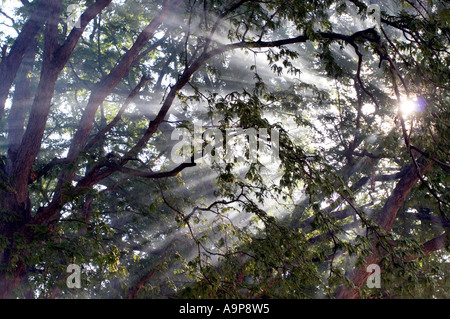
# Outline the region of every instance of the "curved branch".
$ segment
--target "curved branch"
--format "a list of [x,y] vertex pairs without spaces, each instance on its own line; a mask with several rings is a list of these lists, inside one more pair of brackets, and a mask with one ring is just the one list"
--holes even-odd
[[2,75],[0,78],[0,120],[4,110],[5,104],[9,91],[16,76],[18,70],[22,62],[25,52],[29,45],[33,43],[32,39],[39,33],[42,27],[43,23],[48,17],[51,11],[51,0],[42,0],[35,9],[17,37],[9,52],[8,56],[3,56],[0,65],[0,74]]
[[[378,225],[388,233],[392,228],[397,215],[398,211],[403,204],[407,196],[416,183],[420,180],[419,177],[432,166],[432,162],[427,163],[421,163],[420,171],[418,171],[415,165],[411,164],[407,166],[408,168],[404,175],[397,184],[391,194],[386,201],[383,207],[377,215],[375,219]],[[342,286],[338,291],[336,297],[340,299],[353,299],[359,297],[359,289],[364,283],[370,274],[366,272],[365,265],[372,264],[378,263],[381,257],[377,250],[377,240],[375,237],[372,241],[372,253],[366,260],[366,264],[361,268],[355,269],[350,276],[351,281],[355,284],[355,288],[349,288]]]

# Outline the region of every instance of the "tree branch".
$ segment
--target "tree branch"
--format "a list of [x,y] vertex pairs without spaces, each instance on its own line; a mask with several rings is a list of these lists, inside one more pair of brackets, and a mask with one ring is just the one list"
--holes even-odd
[[128,106],[146,83],[153,80],[142,76],[140,81],[137,85],[128,96],[122,106],[119,110],[114,119],[105,127],[98,132],[95,137],[94,137],[86,144],[85,150],[89,150],[92,147],[107,133],[120,121],[122,115],[125,111]]
[[120,164],[116,164],[108,163],[107,166],[109,167],[114,171],[119,171],[123,173],[139,177],[152,178],[163,178],[175,176],[185,168],[189,167],[193,167],[196,166],[196,163],[183,163],[178,166],[175,168],[169,171],[163,172],[156,172],[142,171],[122,166]]
[[[377,215],[375,219],[378,225],[387,232],[391,230],[394,222],[397,216],[398,211],[403,204],[407,196],[413,187],[419,180],[419,174],[421,175],[432,166],[431,162],[426,163],[421,163],[420,171],[418,173],[416,166],[412,164],[408,165],[408,169],[405,174],[400,180],[386,201],[383,207]],[[349,299],[358,298],[359,294],[359,289],[364,283],[370,274],[366,272],[365,265],[378,263],[380,258],[376,247],[377,245],[377,238],[372,239],[372,253],[366,260],[365,264],[362,268],[356,269],[349,275],[356,288],[349,288],[342,286],[338,291],[336,297],[340,299]]]
[[27,48],[41,29],[44,21],[48,18],[48,16],[51,11],[52,0],[42,0],[35,9],[17,37],[9,52],[8,56],[3,56],[0,65],[0,74],[2,75],[0,78],[0,120],[4,110],[6,100],[10,89],[18,71]]

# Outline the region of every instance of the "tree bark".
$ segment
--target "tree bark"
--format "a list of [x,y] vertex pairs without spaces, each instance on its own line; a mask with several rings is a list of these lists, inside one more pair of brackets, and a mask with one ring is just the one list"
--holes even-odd
[[[433,165],[431,161],[421,166],[419,173],[414,164],[410,164],[407,172],[399,181],[383,207],[377,215],[376,220],[378,224],[383,230],[387,232],[391,231],[392,227],[397,216],[398,211],[403,204],[407,196],[413,187],[419,180],[419,174],[421,175]],[[366,281],[370,274],[366,270],[367,265],[380,263],[381,256],[376,247],[377,239],[372,239],[372,254],[367,258],[364,266],[351,272],[349,277],[355,286],[355,288],[349,288],[342,286],[338,291],[335,298],[342,299],[354,299],[359,298],[359,289]]]
[[[88,23],[113,0],[98,0],[85,11],[81,18],[81,28],[74,28],[62,45],[58,46],[58,21],[63,0],[44,0],[36,11],[41,15],[39,19],[32,17],[25,25],[16,41],[16,47],[11,48],[11,52],[7,59],[2,59],[2,77],[0,83],[0,103],[4,103],[2,94],[7,94],[21,63],[26,50],[39,29],[38,22],[42,23],[42,16],[46,19],[46,24],[44,44],[44,56],[39,84],[31,107],[30,118],[25,132],[19,146],[15,144],[19,140],[18,136],[11,135],[10,140],[13,152],[10,152],[8,160],[7,179],[8,189],[0,195],[0,204],[2,208],[4,221],[0,225],[0,234],[8,240],[7,246],[0,256],[0,264],[10,267],[9,275],[5,269],[0,270],[0,297],[5,298],[11,297],[12,292],[20,283],[26,274],[26,266],[21,259],[13,263],[13,254],[15,246],[14,233],[20,233],[31,238],[30,230],[25,228],[31,219],[31,204],[28,192],[28,186],[32,166],[40,148],[53,96],[57,78],[66,63]],[[15,108],[10,123],[14,122],[16,118],[22,124],[23,110]],[[15,127],[16,133],[21,134],[17,129],[21,127]],[[20,90],[20,84],[16,89]],[[4,90],[7,85],[8,89]]]
[[26,51],[28,47],[40,30],[48,17],[52,0],[41,0],[31,15],[28,21],[26,22],[11,48],[9,53],[7,56],[3,56],[0,65],[0,119],[1,119],[9,92],[23,59]]
[[16,152],[19,147],[24,131],[25,120],[27,111],[31,105],[31,92],[30,85],[31,79],[29,76],[33,68],[34,61],[37,48],[37,42],[36,38],[33,38],[32,42],[25,53],[24,60],[16,80],[14,94],[10,112],[8,119],[8,161],[13,162],[15,157],[11,155]]

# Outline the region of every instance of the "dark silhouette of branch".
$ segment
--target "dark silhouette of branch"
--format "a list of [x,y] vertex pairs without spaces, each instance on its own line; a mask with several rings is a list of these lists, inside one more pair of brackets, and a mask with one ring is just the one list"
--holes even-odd
[[112,170],[139,177],[150,178],[162,178],[171,177],[175,176],[184,169],[188,167],[193,167],[197,165],[194,163],[183,163],[178,166],[175,168],[169,171],[164,172],[156,172],[142,171],[135,169],[124,167],[118,164],[112,164],[108,163],[107,166],[111,168]]

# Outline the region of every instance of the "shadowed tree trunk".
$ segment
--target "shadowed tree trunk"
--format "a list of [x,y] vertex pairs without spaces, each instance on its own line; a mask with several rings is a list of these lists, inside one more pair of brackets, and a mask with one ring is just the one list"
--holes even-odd
[[[327,72],[331,69],[339,69],[333,64],[331,51],[327,51],[330,44],[340,44],[341,50],[345,46],[352,50],[357,60],[352,69],[348,66],[348,73],[353,76],[358,102],[356,112],[349,107],[348,114],[340,116],[341,126],[345,126],[346,120],[356,114],[356,125],[349,128],[344,136],[350,136],[347,141],[341,141],[345,151],[344,161],[347,160],[346,168],[349,173],[344,173],[337,168],[338,174],[347,175],[344,183],[349,182],[350,175],[356,174],[363,167],[364,159],[368,158],[370,163],[387,158],[391,169],[398,169],[390,155],[376,154],[360,149],[367,146],[363,140],[369,129],[364,133],[364,126],[370,124],[363,111],[365,99],[370,100],[378,107],[378,103],[369,89],[364,85],[361,71],[374,60],[362,61],[367,58],[359,51],[361,46],[369,44],[374,54],[380,56],[380,63],[387,58],[385,51],[388,52],[378,32],[371,28],[360,31],[353,31],[343,34],[334,32],[331,27],[325,31],[313,31],[307,23],[296,29],[290,27],[278,33],[279,24],[303,23],[301,19],[295,20],[295,16],[303,14],[296,8],[291,7],[291,3],[279,1],[255,1],[243,0],[214,2],[214,6],[209,7],[208,1],[202,1],[202,15],[198,14],[198,1],[169,0],[165,1],[154,1],[144,5],[148,17],[139,16],[139,30],[124,31],[127,47],[117,48],[117,52],[111,53],[114,60],[101,63],[100,58],[108,54],[101,51],[101,38],[116,27],[113,23],[110,29],[103,24],[104,18],[108,21],[117,22],[116,18],[122,18],[121,14],[108,12],[100,18],[96,18],[113,0],[103,0],[87,1],[87,7],[80,18],[80,27],[74,27],[66,36],[63,7],[63,0],[37,0],[27,4],[34,11],[29,13],[29,19],[24,23],[20,32],[10,48],[4,47],[0,64],[0,120],[3,114],[7,114],[8,135],[7,140],[8,147],[4,157],[0,153],[0,219],[0,242],[2,250],[0,254],[0,298],[10,298],[14,296],[14,290],[30,279],[27,267],[33,267],[47,262],[32,260],[32,244],[46,244],[47,237],[62,239],[56,230],[61,225],[61,233],[75,233],[84,239],[91,235],[89,227],[95,224],[94,220],[102,209],[112,203],[97,203],[96,191],[101,187],[109,188],[110,183],[121,183],[114,180],[116,176],[123,181],[132,178],[160,179],[175,176],[187,167],[196,166],[194,162],[181,164],[167,171],[166,164],[161,166],[157,162],[166,154],[158,147],[157,134],[164,133],[160,126],[165,122],[172,126],[171,121],[167,118],[177,99],[185,94],[186,87],[191,85],[199,98],[202,93],[196,89],[196,72],[201,73],[202,82],[206,82],[206,88],[217,85],[218,92],[224,88],[228,89],[226,80],[222,79],[212,71],[216,67],[211,61],[215,57],[226,57],[218,63],[228,64],[226,55],[233,51],[244,50],[257,54],[264,48],[274,54],[267,58],[281,62],[285,58],[283,64],[286,70],[290,70],[290,62],[297,58],[295,52],[288,52],[288,47],[305,43],[309,41],[319,42],[322,51],[319,55]],[[396,174],[375,176],[376,165],[370,169],[372,173],[360,172],[364,177],[352,186],[361,189],[370,179],[373,191],[375,182],[390,182],[394,180],[398,182],[382,208],[376,215],[375,220],[385,232],[391,232],[399,210],[414,186],[420,180],[420,176],[430,169],[432,162],[419,162],[420,170],[412,155],[414,164],[406,165]],[[67,121],[71,127],[65,131],[66,127],[57,133],[71,132],[70,138],[63,137],[65,145],[63,151],[57,150],[55,155],[44,154],[56,144],[49,143],[49,147],[45,146],[44,136],[52,127],[52,117],[56,114],[61,117],[65,116],[56,113],[51,102],[59,101],[60,96],[67,99],[69,90],[57,93],[60,81],[69,86],[73,83],[65,77],[73,75],[65,71],[68,65],[76,64],[72,69],[80,83],[89,83],[84,104],[80,109],[81,113]],[[322,170],[314,167],[322,165],[322,159],[325,163],[329,154],[334,162],[341,157],[333,153],[317,156],[317,162],[308,159],[315,156],[306,156],[288,137],[282,170],[292,174],[291,178],[283,187],[297,187],[299,182],[306,184],[305,199],[309,194],[309,186],[313,186],[311,192],[328,195],[329,187],[334,193],[341,185],[336,181],[327,184],[332,177],[326,177],[318,182],[316,171]],[[143,128],[140,121],[136,126],[121,123],[127,107],[150,80],[150,73],[154,78],[158,74],[156,93],[151,96],[152,101],[156,100],[155,96],[161,93],[161,99],[152,117],[147,112],[143,117],[145,121],[151,118]],[[93,40],[97,31],[96,54],[99,60],[96,64],[100,70],[95,70],[94,73],[87,72],[79,77],[76,72],[77,63],[70,59],[78,43],[86,45],[86,50],[92,53],[95,46],[86,37],[82,37],[83,33],[93,19],[96,19],[90,40]],[[131,89],[136,75],[139,82],[130,93],[114,118],[108,124],[105,109],[111,100],[106,98],[113,96],[117,98],[116,91],[124,92],[120,85],[127,83]],[[231,116],[236,116],[242,123],[245,116],[261,120],[256,124],[249,118],[248,123],[258,126],[264,123],[260,108],[264,108],[266,102],[283,103],[279,101],[274,102],[268,93],[264,98],[254,97],[255,105],[250,105],[256,112],[245,109],[244,116],[240,114],[242,106],[238,107]],[[349,276],[357,288],[349,289],[343,287],[337,292],[336,298],[358,298],[360,288],[369,276],[364,267],[355,271]],[[129,298],[136,298],[148,282],[153,281],[163,266],[162,262],[157,264],[139,279],[133,289],[129,291]],[[354,224],[345,225],[349,228],[358,225],[356,209],[352,210],[348,207],[340,211],[334,211],[335,207],[330,205],[329,213],[341,221],[350,216],[354,216]],[[308,4],[302,1],[294,1],[295,4],[304,9],[307,14],[322,16],[328,8],[322,8],[316,12],[316,7],[321,7],[319,3]],[[448,237],[442,236],[423,244],[424,251],[428,252],[442,248]],[[301,228],[309,233],[313,231],[311,225],[320,212],[314,208],[313,211],[317,214],[293,226],[297,230]],[[378,263],[383,253],[376,250],[377,240],[372,238],[372,254],[366,259],[366,264]],[[310,243],[329,241],[332,231],[327,233],[320,231],[320,235],[309,239]],[[400,118],[407,148],[411,152],[410,137],[413,132],[413,123],[408,136],[403,118]],[[65,224],[67,214],[74,218],[70,222],[76,223],[80,211],[83,225],[80,229]],[[262,214],[256,205],[245,205],[247,202],[238,202],[260,218]],[[235,107],[234,103],[242,98],[243,104],[247,104],[248,96],[238,93],[235,101],[229,103],[228,107]],[[31,81],[29,75],[37,73],[37,69],[40,73],[36,90],[31,90],[36,86]],[[149,146],[149,160],[142,160],[141,156],[149,143],[155,141],[154,145]],[[5,106],[8,96],[14,90],[11,107],[5,111]],[[171,81],[164,93],[160,86],[165,82],[167,73]],[[238,285],[244,282],[244,269],[238,274]],[[56,258],[55,264],[61,266],[63,258],[69,258],[67,252],[62,259]],[[38,184],[47,182],[51,185],[46,189],[40,189]],[[166,254],[169,250],[159,255],[164,262],[170,259]],[[100,125],[96,121],[100,106],[102,111]],[[66,249],[62,244],[53,250],[59,252]],[[121,143],[114,140],[117,130]],[[203,28],[202,32],[194,35],[196,28]],[[304,46],[300,45],[298,49],[310,53]],[[211,103],[220,104],[214,95]],[[105,156],[110,146],[115,150]],[[195,240],[200,255],[200,241]],[[241,16],[247,19],[242,22],[236,22]],[[400,23],[401,28],[396,29],[404,32],[404,25]],[[155,67],[147,73],[142,69]],[[159,155],[153,155],[153,148],[158,151]],[[110,218],[109,212],[105,212],[105,219]],[[55,292],[64,294],[63,290],[55,289]],[[391,59],[390,68],[396,69]],[[118,145],[107,145],[110,140]],[[380,144],[376,151],[381,151],[383,145]],[[120,282],[115,280],[115,287],[119,287]],[[244,197],[247,201],[253,203],[250,197]],[[182,219],[188,225],[189,217]],[[277,68],[271,61],[268,66]],[[249,70],[256,69],[256,66],[249,66]],[[261,77],[255,71],[255,79]],[[80,104],[76,92],[75,101]],[[275,286],[276,278],[269,286]],[[321,103],[328,98],[320,97]],[[25,291],[26,296],[30,296],[30,291]],[[329,198],[320,198],[325,202],[333,196]],[[401,92],[395,86],[397,95]],[[84,61],[84,53],[79,56]],[[395,28],[395,22],[389,22]],[[35,61],[37,55],[41,61]],[[83,76],[93,77],[87,80]],[[216,75],[220,80],[212,79]],[[168,203],[164,198],[164,203],[169,207]],[[69,241],[68,245],[77,245]],[[209,79],[209,72],[214,75]],[[161,66],[158,73],[157,64]],[[211,208],[203,210],[212,212]],[[86,63],[88,68],[93,64]],[[215,84],[221,81],[226,84]],[[261,189],[265,189],[267,185],[263,185]],[[229,201],[225,206],[233,204]],[[334,241],[335,247],[340,246]],[[161,54],[163,58],[155,57]],[[322,192],[326,187],[328,192]],[[304,106],[296,105],[299,109]],[[178,10],[178,17],[174,14]],[[38,198],[41,194],[44,199]],[[149,60],[142,61],[145,57]],[[254,93],[259,96],[264,94]],[[87,258],[92,258],[86,253]],[[241,184],[232,181],[236,185]],[[134,185],[128,189],[134,189]],[[178,215],[184,215],[178,211]],[[141,25],[142,20],[146,23]],[[63,156],[58,158],[52,156]],[[142,225],[132,225],[137,227]]]
[[[407,172],[398,182],[382,209],[378,212],[375,218],[378,224],[384,231],[388,232],[391,230],[400,208],[404,203],[411,190],[420,179],[419,174],[422,175],[432,166],[432,162],[430,161],[422,165],[419,172],[414,164],[410,164]],[[349,276],[351,280],[354,284],[356,288],[348,288],[343,286],[337,293],[336,297],[339,299],[354,299],[359,297],[359,288],[363,286],[366,282],[371,273],[366,271],[366,267],[371,264],[378,264],[382,256],[376,247],[377,245],[377,239],[372,239],[372,253],[366,260],[364,267],[354,270]]]

